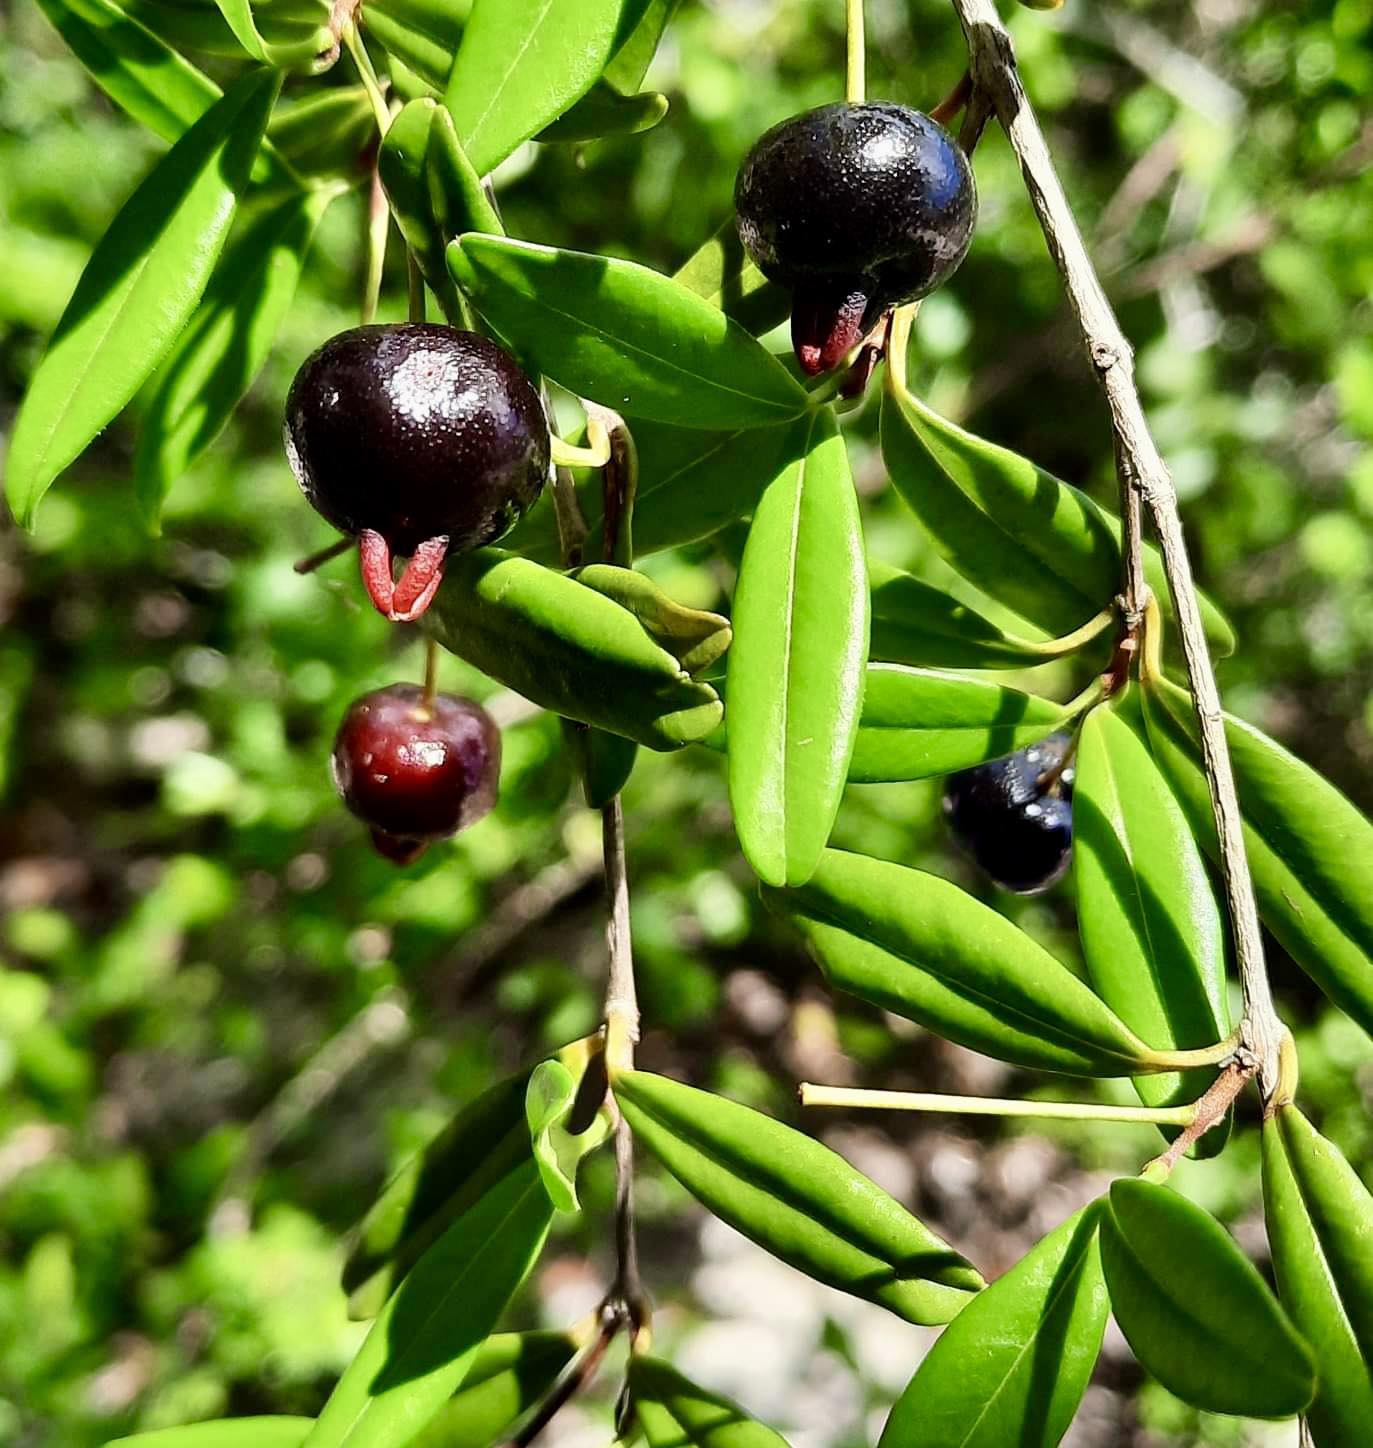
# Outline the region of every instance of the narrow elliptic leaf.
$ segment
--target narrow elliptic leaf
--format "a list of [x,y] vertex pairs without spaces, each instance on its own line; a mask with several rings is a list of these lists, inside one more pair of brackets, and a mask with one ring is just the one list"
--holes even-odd
[[713,431],[763,426],[800,415],[808,406],[805,392],[780,363],[736,323],[675,281],[632,262],[473,234],[449,247],[448,260],[453,276],[493,327],[524,357],[573,392],[631,416]]
[[285,201],[250,218],[243,217],[209,283],[200,304],[155,378],[153,395],[142,421],[135,463],[135,484],[140,510],[148,522],[155,522],[168,489],[216,438],[264,364],[280,324],[292,302],[315,227],[337,192],[319,191],[291,194]]
[[538,1404],[577,1351],[577,1343],[566,1333],[546,1331],[538,1332],[493,1334],[484,1341],[458,1392],[411,1441],[411,1448],[490,1448],[528,1411]]
[[324,23],[330,14],[326,5],[318,7],[319,22],[315,24],[292,22],[283,27],[283,34],[264,35],[258,27],[251,0],[213,0],[246,55],[260,64],[287,69],[306,67],[327,53],[336,42]]
[[394,1289],[422,1254],[486,1192],[532,1156],[525,1106],[530,1073],[526,1072],[496,1084],[463,1108],[431,1144],[397,1173],[359,1224],[342,1276],[342,1286],[350,1295],[349,1314],[356,1318],[374,1317]]
[[[1087,965],[1096,991],[1130,1028],[1152,1044],[1177,1049],[1204,1047],[1224,1039],[1230,1029],[1225,987],[1225,932],[1205,861],[1175,796],[1139,737],[1111,708],[1094,708],[1081,728],[1073,798],[1074,850],[1079,921]],[[1197,1099],[1214,1078],[1214,1069],[1136,1078],[1135,1087],[1145,1105],[1172,1105]],[[1208,1155],[1223,1146],[1226,1132],[1215,1130],[1202,1139]]]
[[165,356],[198,303],[217,260],[256,154],[280,83],[278,72],[250,72],[176,143],[125,204],[97,246],[30,385],[14,425],[7,462],[7,493],[18,521],[31,527],[36,507],[49,486],[130,399]]
[[237,60],[242,60],[242,47],[213,4],[186,6],[174,0],[115,0],[120,10],[179,52],[190,51]]
[[334,86],[278,105],[267,131],[268,140],[297,174],[313,178],[332,177],[355,179],[362,164],[363,155],[375,134],[375,120],[365,89],[361,86]]
[[853,748],[862,704],[868,634],[868,597],[862,525],[844,443],[831,413],[825,410],[797,424],[807,435],[797,458],[770,483],[757,508],[739,572],[733,608],[734,641],[729,654],[729,794],[740,846],[754,871],[769,885],[798,884],[809,878],[828,839],[839,806]]
[[[974,436],[944,419],[892,382],[882,400],[882,449],[893,483],[950,565],[982,591],[1056,636],[1072,632],[1109,605],[1120,585],[1120,522],[1085,495],[1012,451]],[[1220,613],[1203,597],[1203,618],[1213,651],[1231,653],[1234,635]],[[1165,608],[1169,595],[1159,553],[1151,546],[1146,549],[1146,579]]]
[[615,1097],[637,1137],[704,1206],[762,1247],[814,1279],[879,1304],[915,1323],[948,1322],[982,1286],[982,1278],[969,1264],[883,1190],[818,1141],[743,1105],[656,1075],[638,1071],[619,1074],[612,1082]]
[[766,902],[788,915],[802,932],[832,987],[921,1024],[953,1041],[1017,1065],[1083,1076],[1116,1076],[1167,1068],[1083,982],[1008,919],[943,878],[896,864],[836,850],[826,850],[812,879],[800,889],[763,891]]
[[570,110],[546,127],[533,138],[541,144],[559,144],[585,142],[605,137],[636,134],[652,128],[665,117],[669,108],[668,97],[656,92],[624,94],[604,81],[598,81]]
[[[1226,715],[1225,728],[1243,818],[1246,849],[1264,923],[1327,996],[1373,1034],[1373,892],[1368,885],[1368,863],[1373,857],[1373,824],[1331,784],[1256,728]],[[1199,760],[1198,730],[1188,694],[1160,678],[1144,691],[1144,707],[1151,746],[1205,851],[1216,859],[1216,836],[1209,795]]]
[[650,1448],[786,1448],[785,1441],[775,1430],[748,1416],[738,1404],[694,1384],[664,1362],[643,1354],[632,1355],[628,1371],[628,1385],[634,1416]]
[[1103,1341],[1109,1307],[1101,1265],[1098,1232],[1101,1203],[1093,1203],[1073,1215],[967,1305],[942,1334],[893,1408],[877,1448],[1054,1448],[1070,1425],[1089,1381]]
[[[427,160],[432,211],[439,234],[444,244],[467,232],[481,232],[496,236],[504,236],[504,227],[481,178],[462,147],[450,114],[443,107],[438,107],[429,147]],[[440,258],[445,273],[447,262]]]
[[407,67],[440,97],[445,91],[462,37],[463,25],[471,8],[469,0],[368,0],[359,10],[362,25],[389,53]]
[[443,586],[425,616],[425,626],[442,645],[533,702],[563,716],[625,736],[658,750],[672,750],[706,736],[719,723],[724,710],[713,688],[688,676],[676,659],[653,640],[633,614],[605,596],[567,576],[496,549],[484,549],[449,561]]
[[718,661],[730,646],[732,634],[729,620],[712,612],[690,608],[676,602],[645,574],[610,564],[591,564],[576,570],[572,575],[580,582],[612,599],[633,614],[653,639],[674,656],[688,674],[699,674]]
[[312,1418],[293,1416],[253,1416],[228,1420],[209,1421],[140,1433],[110,1441],[105,1448],[299,1448],[315,1422]]
[[637,759],[639,745],[626,738],[562,718],[561,723],[564,741],[582,782],[584,798],[588,808],[599,810],[608,805],[623,788],[630,777]]
[[1113,1183],[1101,1225],[1102,1261],[1114,1316],[1140,1363],[1170,1392],[1205,1411],[1264,1418],[1283,1418],[1301,1412],[1312,1398],[1316,1382],[1311,1352],[1256,1269],[1212,1216],[1172,1190],[1138,1178]]
[[674,279],[737,322],[755,336],[771,330],[791,315],[791,293],[767,280],[749,257],[738,235],[736,218],[731,214],[716,231],[677,271]]
[[1318,1448],[1364,1448],[1373,1424],[1373,1197],[1336,1147],[1317,1132],[1294,1106],[1283,1106],[1263,1125],[1263,1174],[1265,1217],[1280,1298],[1315,1354],[1319,1390],[1305,1415]]
[[[610,1130],[610,1122],[604,1110],[597,1110],[589,1124],[574,1132],[570,1120],[578,1103],[579,1077],[560,1060],[548,1060],[539,1064],[531,1075],[526,1096],[526,1111],[534,1158],[550,1200],[559,1211],[570,1212],[580,1210],[576,1189],[576,1172],[581,1159],[605,1140]],[[600,1090],[604,1098],[604,1075],[602,1071]]]
[[644,14],[646,0],[475,0],[444,95],[464,147],[480,173],[485,174],[572,106],[593,84]]
[[359,1351],[328,1400],[305,1444],[312,1448],[389,1448],[406,1443],[459,1387],[503,1309],[539,1256],[554,1212],[532,1160],[511,1173],[484,1195],[423,1255],[378,1316]]
[[636,92],[642,84],[665,30],[681,0],[649,0],[642,8],[642,16],[606,66],[604,80],[625,95]]
[[1009,754],[1045,738],[1068,721],[1072,711],[1054,701],[956,673],[875,663],[868,668],[860,722],[848,777],[851,782],[870,783],[940,776]]

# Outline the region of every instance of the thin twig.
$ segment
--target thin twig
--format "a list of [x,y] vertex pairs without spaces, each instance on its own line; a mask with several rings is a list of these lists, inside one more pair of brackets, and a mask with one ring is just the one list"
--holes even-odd
[[1273,1006],[1220,704],[1171,476],[1153,440],[1133,378],[1133,357],[1090,260],[1043,136],[1019,78],[1012,43],[992,0],[952,0],[968,41],[975,91],[970,114],[980,92],[987,100],[1008,136],[1051,254],[1058,268],[1109,409],[1120,456],[1150,512],[1160,543],[1200,728],[1203,757],[1216,820],[1221,862],[1245,1003],[1245,1041],[1256,1057],[1265,1098],[1276,1084],[1279,1046],[1285,1031]]
[[596,1337],[581,1355],[556,1382],[536,1411],[512,1438],[507,1441],[503,1448],[529,1448],[562,1408],[589,1385],[594,1378],[622,1322],[622,1316],[617,1310],[609,1307],[602,1310],[600,1328]]
[[1222,1122],[1233,1104],[1257,1070],[1257,1063],[1247,1058],[1242,1061],[1238,1059],[1225,1069],[1195,1103],[1193,1119],[1163,1153],[1146,1166],[1145,1172],[1169,1172],[1189,1149],[1210,1130]]
[[356,540],[350,536],[345,536],[295,563],[294,570],[298,574],[307,575],[355,546]]

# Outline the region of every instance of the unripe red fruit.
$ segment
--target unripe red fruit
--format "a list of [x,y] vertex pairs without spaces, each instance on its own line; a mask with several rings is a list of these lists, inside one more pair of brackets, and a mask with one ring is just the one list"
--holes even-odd
[[427,709],[421,687],[400,683],[360,697],[349,707],[336,736],[331,763],[335,785],[349,810],[372,829],[372,840],[379,852],[401,864],[415,860],[429,842],[452,835],[483,818],[496,803],[501,753],[500,733],[491,717],[474,701],[438,693]]
[[[306,360],[293,381],[286,407],[285,440],[290,465],[308,500],[329,523],[360,540],[364,578],[374,602],[387,617],[411,620],[423,612],[440,582],[444,557],[489,544],[505,534],[538,497],[550,472],[550,435],[541,399],[512,357],[489,339],[438,324],[409,323],[355,328],[334,336]],[[410,556],[411,567],[397,585],[391,582],[391,555]]]

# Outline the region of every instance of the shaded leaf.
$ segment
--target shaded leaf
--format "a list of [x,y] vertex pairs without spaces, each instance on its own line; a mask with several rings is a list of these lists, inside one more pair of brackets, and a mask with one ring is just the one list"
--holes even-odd
[[118,7],[126,14],[178,51],[192,50],[215,56],[242,60],[242,47],[213,3],[188,6],[169,0],[117,0]]
[[[580,1079],[559,1059],[540,1062],[530,1077],[526,1095],[526,1113],[534,1158],[550,1199],[557,1210],[568,1212],[579,1210],[576,1188],[576,1172],[581,1159],[605,1140],[611,1127],[605,1110],[598,1108],[589,1123],[581,1123],[581,1129],[574,1132],[570,1120],[578,1103]],[[604,1099],[604,1072],[600,1070],[594,1078]]]
[[202,1422],[142,1433],[109,1441],[105,1448],[298,1448],[315,1422],[311,1418],[295,1416],[252,1416],[237,1419]]
[[674,656],[689,674],[699,674],[723,657],[730,645],[732,634],[729,620],[712,612],[690,608],[676,602],[645,574],[610,564],[591,564],[576,570],[572,575],[580,582],[612,599],[633,614],[653,639]]
[[1280,1298],[1314,1351],[1319,1387],[1305,1415],[1318,1448],[1360,1448],[1368,1442],[1373,1415],[1373,1199],[1355,1171],[1332,1143],[1321,1136],[1295,1107],[1287,1105],[1265,1121],[1263,1128],[1263,1173],[1265,1217]]
[[400,61],[440,97],[445,91],[462,38],[463,26],[471,10],[470,0],[369,0],[358,10],[363,27],[394,57]]
[[32,380],[14,425],[7,462],[7,492],[16,517],[28,527],[47,488],[127,403],[167,353],[201,298],[229,229],[280,84],[277,72],[250,72],[187,131],[126,202],[97,247]]
[[1053,1448],[1066,1431],[1083,1396],[1101,1348],[1109,1309],[1097,1238],[1100,1204],[1095,1202],[1073,1215],[967,1305],[940,1337],[893,1408],[877,1448]]
[[806,394],[780,363],[744,330],[683,286],[632,262],[473,234],[448,249],[450,271],[481,313],[518,352],[571,391],[633,416],[707,430],[762,426],[797,416],[807,408]]
[[1218,1222],[1205,1211],[1169,1189],[1141,1179],[1125,1179],[1113,1183],[1101,1227],[1102,1262],[1115,1318],[1140,1363],[1172,1393],[1205,1411],[1278,1419],[1298,1413],[1311,1401],[1316,1381],[1310,1351],[1257,1271]]
[[938,1323],[950,1320],[983,1283],[971,1266],[896,1201],[829,1148],[748,1107],[656,1075],[637,1071],[615,1076],[611,1088],[636,1137],[699,1200],[725,1222],[809,1277],[887,1307],[913,1323]]
[[1025,933],[994,910],[942,878],[895,864],[837,850],[826,850],[813,878],[799,889],[763,891],[766,902],[787,915],[802,932],[832,987],[923,1025],[950,1040],[1015,1064],[1076,1075],[1116,1076],[1167,1068],[1087,986]]
[[588,807],[599,810],[608,805],[627,783],[636,762],[639,746],[626,738],[562,718],[561,723],[565,745],[569,751],[582,782],[584,798]]
[[570,110],[539,132],[533,139],[543,144],[577,143],[611,136],[636,134],[652,128],[665,117],[669,108],[668,97],[656,92],[624,94],[602,80],[597,82]]
[[268,138],[288,165],[303,176],[342,175],[351,178],[361,177],[364,154],[375,134],[375,120],[365,89],[360,86],[334,86],[278,105],[267,130]]
[[639,90],[666,28],[681,0],[647,0],[639,20],[607,65],[604,74],[605,82],[627,95]]
[[798,423],[806,438],[796,460],[770,483],[755,512],[736,585],[733,612],[734,641],[729,654],[729,796],[741,848],[754,871],[768,884],[799,884],[809,878],[828,839],[841,800],[862,707],[868,634],[868,598],[862,525],[844,443],[832,414],[825,410]]
[[640,1353],[631,1356],[628,1372],[628,1386],[636,1420],[650,1448],[786,1448],[785,1441],[774,1430],[747,1415],[737,1404],[694,1384],[664,1362]]
[[329,17],[328,6],[318,6],[318,21],[314,25],[293,19],[282,28],[283,33],[268,37],[259,30],[251,0],[213,0],[246,55],[260,64],[286,69],[306,67],[329,51],[334,39],[326,23]]
[[791,297],[789,292],[767,280],[748,255],[738,235],[736,218],[731,214],[717,230],[675,273],[674,279],[737,322],[750,333],[759,334],[772,330],[791,315]]

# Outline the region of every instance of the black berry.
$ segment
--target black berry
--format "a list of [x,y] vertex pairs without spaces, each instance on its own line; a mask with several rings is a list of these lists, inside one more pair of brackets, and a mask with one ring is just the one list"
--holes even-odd
[[1062,877],[1071,859],[1073,768],[1064,764],[1072,743],[1071,735],[1060,733],[1005,758],[950,776],[946,783],[943,806],[955,839],[997,885],[1019,894],[1034,894],[1045,890]]
[[[356,328],[334,336],[306,360],[295,377],[287,401],[285,439],[290,465],[308,500],[335,527],[360,539],[364,578],[374,602],[389,618],[417,618],[438,588],[444,557],[488,544],[505,534],[538,497],[549,473],[550,437],[541,398],[507,352],[483,337],[439,325],[408,323]],[[398,584],[391,584],[391,555],[409,556],[412,564]]]
[[355,699],[342,721],[333,748],[332,771],[335,784],[348,809],[371,828],[373,843],[381,853],[401,864],[414,860],[430,842],[456,833],[483,818],[496,803],[501,751],[500,734],[493,720],[476,702],[440,693],[426,709],[422,688],[400,683]]
[[735,199],[740,240],[766,276],[793,291],[792,339],[802,368],[812,376],[837,365],[888,307],[921,298],[943,283],[961,263],[970,245],[977,209],[973,174],[966,156],[946,130],[921,112],[890,102],[830,104],[791,118],[763,134],[745,159],[736,180]]

